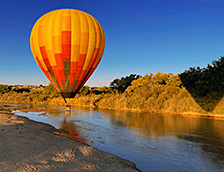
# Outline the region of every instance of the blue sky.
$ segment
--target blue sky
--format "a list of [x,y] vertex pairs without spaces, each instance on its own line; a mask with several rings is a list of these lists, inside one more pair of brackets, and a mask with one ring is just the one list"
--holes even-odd
[[30,50],[29,39],[30,33],[33,25],[38,18],[49,11],[62,8],[70,8],[82,10],[94,16],[101,24],[105,32],[106,38],[106,46],[103,58],[97,69],[89,80],[86,85],[93,86],[101,86],[108,85],[113,79],[122,77],[134,73],[143,75],[160,71],[166,73],[172,73],[176,74],[182,72],[190,67],[195,66],[205,67],[214,60],[218,59],[224,55],[224,0],[118,0],[54,0],[18,0],[1,0],[0,5],[0,66],[0,84],[20,84],[47,85],[49,82],[39,68],[34,60]]

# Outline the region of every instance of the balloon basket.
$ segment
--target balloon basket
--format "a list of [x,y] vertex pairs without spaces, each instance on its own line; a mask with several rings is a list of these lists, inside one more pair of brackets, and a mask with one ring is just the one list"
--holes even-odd
[[66,111],[71,111],[71,105],[70,104],[66,104]]

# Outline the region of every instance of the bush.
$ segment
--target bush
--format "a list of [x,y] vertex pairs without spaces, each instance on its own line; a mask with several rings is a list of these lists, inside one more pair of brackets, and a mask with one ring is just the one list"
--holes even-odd
[[3,94],[11,91],[11,86],[5,85],[0,85],[0,93],[2,93]]

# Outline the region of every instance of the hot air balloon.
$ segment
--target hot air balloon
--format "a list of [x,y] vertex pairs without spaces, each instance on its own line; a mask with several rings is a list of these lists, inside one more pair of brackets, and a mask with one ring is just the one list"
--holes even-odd
[[37,20],[32,29],[30,37],[30,44],[32,53],[38,65],[42,71],[63,97],[66,103],[65,98],[73,98],[95,70],[99,63],[103,55],[105,44],[105,38],[103,30],[98,21],[88,13],[79,10],[69,9],[62,9],[58,10],[55,10],[45,14]]

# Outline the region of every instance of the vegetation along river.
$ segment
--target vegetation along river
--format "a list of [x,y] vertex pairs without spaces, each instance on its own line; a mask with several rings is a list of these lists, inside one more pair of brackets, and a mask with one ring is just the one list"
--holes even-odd
[[[61,130],[57,133],[69,137],[74,140],[88,144],[99,149],[129,160],[135,163],[140,170],[145,171],[206,171],[210,172],[217,171],[224,171],[224,120],[218,120],[207,118],[184,116],[165,114],[161,114],[139,113],[103,110],[79,109],[72,109],[71,112],[67,112],[61,106],[25,105],[8,105],[15,106],[14,114],[24,116],[36,121],[47,123]],[[61,131],[67,131],[64,133]]]

